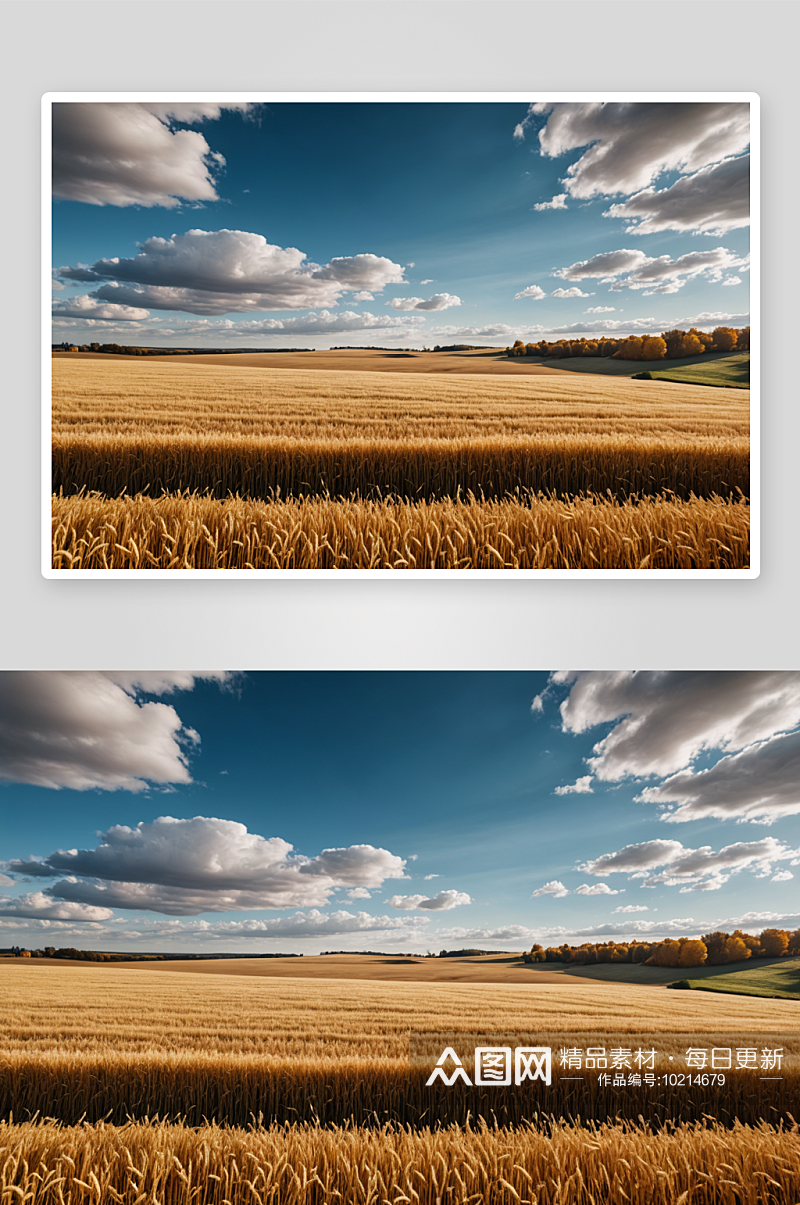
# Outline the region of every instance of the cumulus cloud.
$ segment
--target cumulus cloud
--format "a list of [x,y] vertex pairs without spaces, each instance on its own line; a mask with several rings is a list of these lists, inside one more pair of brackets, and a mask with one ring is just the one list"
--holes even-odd
[[649,910],[648,906],[640,905],[623,905],[625,906],[620,906],[614,909],[612,914],[630,914],[643,912]]
[[536,300],[542,300],[547,296],[546,292],[538,285],[531,285],[514,295],[515,299],[526,298],[530,298]]
[[142,791],[151,783],[159,785],[190,783],[189,754],[200,738],[184,725],[172,705],[142,700],[142,694],[161,695],[191,689],[197,679],[213,679],[225,683],[229,674],[131,674],[95,672],[0,672],[0,780],[53,788]]
[[432,911],[449,910],[453,908],[471,903],[471,897],[467,894],[452,889],[443,891],[432,897],[427,897],[420,895],[410,895],[406,896],[396,895],[389,898],[386,902],[395,909],[402,910],[421,910]]
[[683,770],[702,753],[717,749],[729,754],[795,729],[800,723],[800,671],[715,671],[621,671],[557,672],[550,677],[548,690],[565,685],[570,689],[560,706],[562,731],[579,734],[599,725],[612,725],[611,729],[594,747],[587,764],[592,773],[603,781],[619,781],[628,777],[666,776]]
[[575,889],[575,894],[582,895],[587,895],[591,896],[620,894],[620,891],[612,889],[605,883],[592,884],[594,885],[583,884]]
[[323,913],[316,909],[310,909],[285,918],[244,920],[240,921],[200,922],[182,926],[181,932],[203,937],[238,937],[251,939],[260,937],[279,938],[301,938],[323,936],[331,937],[365,933],[384,933],[413,934],[424,929],[428,922],[426,917],[407,917],[399,918],[382,915],[373,916],[365,912],[352,913],[345,910]]
[[744,152],[750,143],[749,105],[745,102],[576,102],[556,103],[540,102],[531,105],[524,121],[518,124],[513,134],[522,140],[531,127],[537,127],[541,154],[552,159],[574,150],[588,148],[567,169],[563,184],[566,195],[585,200],[599,195],[632,194],[645,189],[665,172],[694,173]]
[[402,319],[365,312],[343,311],[338,313],[322,310],[293,318],[283,319],[268,319],[235,323],[231,325],[230,335],[253,335],[286,332],[301,334],[327,334],[374,329],[389,330],[397,334],[413,331],[425,319],[412,315]]
[[661,819],[674,823],[702,818],[735,819],[768,824],[782,817],[800,813],[800,731],[754,743],[736,753],[724,756],[710,768],[696,771],[689,768],[669,777],[659,785],[645,788],[638,798],[645,802],[662,804]]
[[570,893],[565,885],[558,880],[548,881],[545,885],[533,891],[532,896],[551,895],[558,898],[565,896]]
[[535,211],[540,211],[562,209],[566,209],[567,193],[555,195],[549,202],[536,203],[533,207]]
[[735,268],[745,270],[749,269],[749,256],[740,257],[722,246],[712,250],[688,252],[674,260],[668,255],[649,257],[640,250],[623,248],[612,252],[605,252],[554,271],[555,276],[566,280],[579,281],[586,279],[597,279],[602,283],[608,283],[615,292],[623,289],[644,290],[644,296],[675,292],[689,280],[702,277],[712,283],[721,281],[725,273]]
[[641,880],[642,887],[679,886],[683,890],[717,890],[733,875],[743,870],[752,871],[760,877],[771,875],[774,863],[799,858],[800,852],[773,838],[765,838],[759,841],[733,843],[715,852],[709,845],[694,849],[682,846],[678,841],[656,840],[630,845],[616,852],[603,855],[580,865],[579,870],[602,878],[613,873],[626,873],[632,879]]
[[414,297],[403,298],[399,297],[389,300],[386,304],[397,310],[404,311],[438,311],[462,305],[461,299],[457,296],[446,293],[432,295],[428,300],[422,298]]
[[576,286],[573,287],[566,289],[560,287],[553,291],[551,296],[557,298],[565,298],[588,297],[594,295],[591,293],[586,293]]
[[424,876],[424,880],[427,881],[431,880],[438,877],[442,877],[438,874],[428,874]]
[[99,922],[111,919],[113,915],[112,911],[108,908],[56,900],[44,892],[37,891],[6,900],[0,898],[0,917],[72,922],[78,921]]
[[730,286],[734,286],[742,283],[740,276],[732,276],[726,278],[721,282],[723,287]]
[[346,894],[350,900],[366,899],[371,898],[371,892],[365,888],[359,887],[350,889]]
[[790,881],[794,876],[792,872],[784,869],[773,875],[771,881],[776,882]]
[[58,850],[43,859],[9,862],[11,872],[37,877],[67,876],[47,890],[53,898],[108,907],[155,911],[173,915],[191,915],[206,911],[324,906],[337,887],[375,889],[387,878],[404,878],[405,861],[384,849],[366,845],[326,849],[312,858],[294,852],[292,845],[278,837],[266,838],[248,831],[245,825],[234,821],[198,816],[187,820],[166,816],[135,826],[115,825],[102,835],[101,844],[92,850]]
[[565,795],[575,793],[593,793],[592,781],[593,781],[592,775],[587,775],[577,779],[574,784],[555,787],[555,795]]
[[590,314],[605,313],[615,312],[615,307],[609,306],[598,306],[590,308],[583,312]]
[[219,118],[223,109],[246,111],[252,106],[238,103],[133,103],[81,102],[53,104],[53,197],[102,206],[107,205],[175,208],[183,201],[203,203],[218,200],[216,180],[225,163],[224,157],[211,149],[204,136],[197,131],[174,128],[177,123],[194,124]]
[[[505,339],[517,337],[518,331],[516,327],[512,327],[506,324],[495,324],[482,326],[447,326],[434,328],[430,333],[434,336],[443,337],[455,337],[463,339],[486,338],[500,338]],[[543,327],[525,327],[527,333],[539,333],[545,331]]]
[[98,320],[103,322],[112,321],[135,321],[150,318],[149,309],[112,302],[106,302],[96,297],[84,294],[60,300],[53,306],[52,313],[54,318],[72,318]]
[[388,283],[404,283],[403,268],[387,258],[368,253],[336,258],[321,266],[308,260],[303,251],[269,244],[261,234],[229,229],[213,231],[194,229],[166,238],[152,237],[143,242],[136,257],[99,259],[88,268],[82,265],[60,268],[57,275],[64,280],[98,283],[95,299],[149,307],[158,310],[175,310],[208,315],[265,310],[287,310],[336,305],[342,293],[380,292]]
[[626,233],[638,235],[668,230],[702,232],[709,235],[720,236],[732,229],[748,226],[750,222],[750,156],[742,156],[702,168],[694,174],[682,177],[670,187],[660,190],[649,188],[635,194],[623,203],[612,205],[603,216],[627,220]]

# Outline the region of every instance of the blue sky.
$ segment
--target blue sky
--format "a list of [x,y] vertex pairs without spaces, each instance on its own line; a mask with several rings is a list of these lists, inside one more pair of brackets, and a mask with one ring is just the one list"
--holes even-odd
[[656,332],[674,325],[749,324],[749,105],[745,102],[678,103],[598,102],[288,103],[56,103],[53,108],[53,200],[54,340],[222,347],[430,346],[463,341],[489,345],[574,334]]
[[595,672],[574,674],[498,673],[8,673],[0,675],[0,795],[4,816],[0,871],[0,946],[74,945],[94,949],[318,952],[327,949],[437,950],[444,948],[526,949],[531,943],[696,933],[715,927],[799,926],[795,881],[800,863],[800,673],[721,673]]

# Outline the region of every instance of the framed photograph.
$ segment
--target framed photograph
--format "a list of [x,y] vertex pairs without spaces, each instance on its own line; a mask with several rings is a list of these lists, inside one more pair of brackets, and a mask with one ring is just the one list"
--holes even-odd
[[43,571],[46,577],[424,576],[756,577],[759,571],[758,360],[758,97],[748,93],[64,94],[43,99]]
[[0,771],[7,808],[0,882],[0,1091],[5,1185],[24,1198],[56,1180],[64,1201],[284,1202],[447,1200],[586,1202],[759,1201],[794,1200],[798,1170],[797,1094],[800,1077],[800,911],[797,898],[800,675],[796,672],[191,672],[121,671],[0,673]]

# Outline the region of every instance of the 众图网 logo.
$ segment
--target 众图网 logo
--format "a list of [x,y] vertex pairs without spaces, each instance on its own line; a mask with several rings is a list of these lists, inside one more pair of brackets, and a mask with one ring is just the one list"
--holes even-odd
[[[538,1079],[546,1085],[551,1085],[552,1060],[551,1047],[485,1047],[476,1047],[474,1050],[474,1086],[508,1086],[513,1083],[518,1086]],[[447,1046],[440,1057],[425,1086],[431,1086],[437,1079],[449,1087],[459,1080],[469,1086],[473,1084],[461,1060],[453,1047]]]

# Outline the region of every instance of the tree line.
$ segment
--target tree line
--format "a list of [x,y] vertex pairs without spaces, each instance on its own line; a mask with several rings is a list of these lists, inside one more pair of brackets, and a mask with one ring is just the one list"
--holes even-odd
[[738,328],[719,326],[711,332],[704,332],[693,326],[688,332],[678,329],[662,332],[661,336],[629,336],[617,339],[604,337],[595,338],[564,339],[554,342],[525,343],[517,339],[513,345],[505,349],[508,357],[528,356],[552,359],[594,357],[639,361],[673,360],[710,352],[742,352],[750,350],[750,327]]
[[793,956],[800,955],[800,928],[794,931],[768,927],[755,937],[738,929],[731,934],[721,931],[714,931],[698,939],[683,937],[652,942],[634,940],[629,942],[584,943],[577,947],[568,945],[544,947],[536,943],[528,953],[522,954],[525,963],[559,962],[580,965],[621,962],[666,967],[690,967],[704,965],[722,965],[751,958]]

